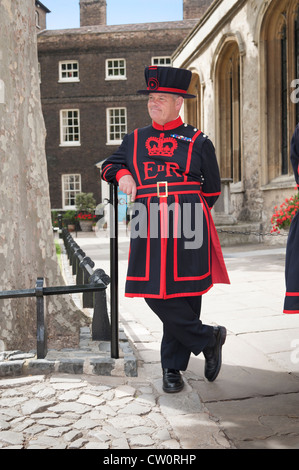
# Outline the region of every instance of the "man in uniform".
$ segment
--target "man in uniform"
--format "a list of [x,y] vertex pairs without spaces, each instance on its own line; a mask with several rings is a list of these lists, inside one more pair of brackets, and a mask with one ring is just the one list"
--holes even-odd
[[131,233],[130,252],[125,295],[129,297],[144,297],[147,304],[159,317],[163,323],[163,337],[161,345],[161,359],[163,374],[163,391],[170,393],[182,390],[184,382],[180,371],[186,370],[191,353],[197,355],[203,351],[205,359],[205,377],[210,381],[214,381],[220,371],[222,347],[226,338],[226,330],[223,326],[214,327],[202,324],[200,316],[202,294],[208,291],[215,282],[229,283],[218,237],[210,212],[220,193],[220,176],[214,148],[207,136],[192,126],[183,123],[179,115],[184,99],[195,97],[187,93],[192,73],[185,69],[151,66],[145,68],[146,89],[138,92],[149,95],[148,110],[153,124],[125,136],[118,150],[103,163],[102,170],[102,179],[119,185],[120,190],[129,195],[137,208],[135,216],[132,220],[132,227],[142,227],[144,236]]
[[[283,312],[287,314],[299,314],[299,265],[298,258],[299,236],[299,211],[297,211],[291,223],[287,242],[286,253],[285,271],[286,289]],[[298,191],[299,189],[299,124],[297,124],[291,140],[291,154],[290,156]]]

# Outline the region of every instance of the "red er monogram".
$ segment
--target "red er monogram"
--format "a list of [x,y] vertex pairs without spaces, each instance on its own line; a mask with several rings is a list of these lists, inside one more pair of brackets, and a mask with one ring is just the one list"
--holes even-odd
[[[178,143],[174,138],[168,137],[164,137],[165,133],[161,133],[159,138],[155,137],[149,137],[146,142],[145,145],[148,150],[148,156],[157,156],[172,157],[176,148],[178,147]],[[178,177],[183,176],[176,170],[179,170],[179,165],[174,162],[167,161],[163,164],[158,164],[153,161],[144,162],[144,164],[145,180],[149,179],[153,179],[157,178],[159,173],[163,172],[165,177],[170,177],[174,175]]]

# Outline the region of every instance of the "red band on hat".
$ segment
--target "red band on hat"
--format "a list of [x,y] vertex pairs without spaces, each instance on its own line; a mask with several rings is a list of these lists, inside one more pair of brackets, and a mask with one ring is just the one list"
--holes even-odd
[[[179,94],[185,94],[187,93],[186,90],[178,89],[174,88],[170,88],[160,87],[156,89],[153,91],[158,92],[169,92]],[[148,89],[146,90],[151,91],[151,88],[149,87],[146,88]]]

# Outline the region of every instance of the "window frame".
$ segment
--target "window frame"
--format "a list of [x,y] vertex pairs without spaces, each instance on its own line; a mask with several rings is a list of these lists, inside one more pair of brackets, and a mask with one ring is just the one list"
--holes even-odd
[[[65,109],[61,109],[60,112],[60,146],[63,147],[72,147],[79,146],[81,145],[80,124],[80,111],[79,109],[69,108]],[[78,126],[72,125],[72,127],[78,127],[78,136],[79,136],[78,140],[64,140],[64,127],[63,118],[64,120],[63,114],[67,112],[77,112],[78,114],[77,119],[78,117]],[[67,135],[71,135],[69,134],[67,133]],[[73,116],[72,119],[74,119]],[[69,126],[64,126],[67,127]],[[77,134],[72,134],[75,135]]]
[[243,184],[243,167],[242,130],[242,109],[241,104],[242,88],[241,57],[238,43],[234,37],[229,37],[224,43],[218,58],[216,70],[217,121],[217,146],[220,150],[220,171],[222,178],[228,180],[236,188]]
[[[172,66],[171,56],[152,56],[151,61],[151,65],[156,66]],[[161,62],[164,60],[169,60],[169,63],[165,63]],[[155,63],[155,60],[157,60],[157,63]]]
[[[80,82],[79,62],[79,61],[74,59],[72,60],[67,60],[59,61],[59,76],[58,83],[69,83]],[[62,68],[63,65],[68,65],[71,64],[77,64],[77,70],[78,76],[76,77],[73,76],[69,77],[63,77],[62,74],[63,73]],[[71,73],[75,71],[74,70],[73,68],[69,70]]]
[[[261,103],[261,115],[266,117],[261,123],[260,145],[262,158],[261,190],[265,190],[281,188],[290,188],[293,184],[293,172],[289,157],[291,138],[296,125],[296,118],[297,106],[290,98],[293,92],[292,85],[293,78],[296,77],[295,50],[295,22],[299,15],[299,8],[297,0],[274,0],[269,6],[263,17],[259,37],[261,53],[261,79],[261,89],[265,91],[264,98]],[[283,83],[287,83],[287,91],[284,90]],[[285,57],[286,65],[282,62]],[[286,32],[286,45],[284,36]],[[266,119],[269,115],[272,119]],[[281,111],[284,106],[284,113]]]
[[[106,81],[123,80],[127,80],[127,74],[126,59],[124,58],[110,58],[105,60],[105,79]],[[112,67],[112,70],[124,70],[124,75],[109,75],[109,70],[111,70],[110,66],[109,68],[109,63],[110,61],[114,62],[118,62],[123,61],[124,63],[123,67],[119,67],[121,66],[119,64],[118,67]]]
[[[75,174],[62,174],[61,177],[61,181],[62,201],[62,208],[65,210],[76,210],[76,205],[68,205],[64,202],[66,202],[66,194],[67,190],[69,192],[73,191],[75,192],[74,201],[76,197],[76,193],[79,193],[78,194],[82,192],[82,181],[81,174],[77,173],[73,173]],[[74,184],[78,183],[79,185],[79,189],[74,189],[72,190],[66,187],[65,177],[78,177],[79,181],[75,181]]]
[[[125,107],[110,107],[106,109],[106,124],[107,136],[107,140],[106,144],[109,145],[120,145],[122,142],[123,138],[127,133],[127,108]],[[111,129],[111,125],[120,126],[123,124],[119,123],[111,123],[111,118],[115,118],[117,116],[111,116],[111,111],[116,111],[119,110],[124,110],[125,125],[125,131],[120,131],[119,133],[121,137],[118,139],[112,140],[110,137],[112,132]],[[114,134],[117,134],[117,132],[113,130]]]

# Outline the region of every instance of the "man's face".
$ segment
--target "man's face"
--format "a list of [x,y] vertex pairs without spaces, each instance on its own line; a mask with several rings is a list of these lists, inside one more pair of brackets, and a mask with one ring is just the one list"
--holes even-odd
[[150,116],[153,121],[162,126],[169,122],[174,120],[178,117],[180,109],[182,105],[183,101],[183,97],[178,97],[174,95],[165,93],[149,93],[148,107],[148,111]]

